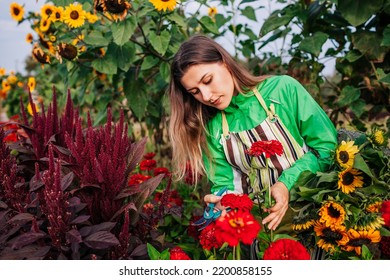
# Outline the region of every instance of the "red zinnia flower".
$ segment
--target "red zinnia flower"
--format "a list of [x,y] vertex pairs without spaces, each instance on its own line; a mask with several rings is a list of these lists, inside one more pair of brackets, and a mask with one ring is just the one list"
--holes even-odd
[[230,208],[244,211],[248,212],[252,209],[253,205],[253,201],[250,199],[248,195],[244,194],[236,194],[230,193],[232,194],[227,194],[222,197],[221,201],[221,205],[226,207],[230,207]]
[[390,200],[388,200],[383,202],[381,208],[382,218],[384,219],[385,225],[385,226],[390,227]]
[[291,239],[287,239],[283,238],[271,243],[269,247],[265,250],[263,258],[265,260],[310,260],[310,255],[307,251],[305,247],[299,242]]
[[165,174],[165,177],[169,177],[170,175],[170,173],[168,169],[164,167],[157,167],[159,168],[155,168],[153,172],[154,176],[156,176],[160,174]]
[[148,160],[150,160],[154,158],[156,154],[157,153],[152,152],[148,152],[150,153],[146,153],[143,157]]
[[147,159],[140,162],[140,170],[144,170],[142,171],[148,170],[146,171],[152,170],[156,167],[157,163],[156,160],[151,159]]
[[202,248],[209,251],[214,248],[220,248],[223,244],[225,242],[220,240],[215,236],[218,235],[216,225],[215,223],[212,223],[202,230],[199,236],[199,243],[201,244]]
[[191,260],[191,259],[178,245],[170,250],[170,260]]
[[131,186],[140,184],[145,181],[149,179],[150,177],[151,179],[151,176],[139,174],[135,174],[131,176],[130,176],[128,184],[128,186]]
[[260,224],[259,224],[249,212],[245,212],[241,210],[236,211],[230,211],[225,215],[216,220],[216,225],[218,234],[216,235],[218,239],[222,242],[226,242],[232,247],[237,245],[241,241],[242,243],[250,245],[256,237],[261,228]]
[[260,141],[254,142],[249,150],[246,150],[246,153],[252,156],[256,156],[258,157],[265,153],[266,158],[269,158],[274,155],[278,155],[280,156],[283,152],[283,147],[281,143],[277,140],[270,140],[268,141]]

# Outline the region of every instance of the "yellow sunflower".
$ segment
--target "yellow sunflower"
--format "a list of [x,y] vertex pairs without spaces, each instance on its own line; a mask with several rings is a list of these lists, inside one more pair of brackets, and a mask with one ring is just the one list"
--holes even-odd
[[83,26],[85,22],[85,12],[82,8],[82,5],[78,3],[74,4],[71,4],[67,7],[66,8],[63,15],[63,20],[69,27],[73,28],[77,28]]
[[40,112],[40,109],[38,105],[37,107],[35,103],[31,104],[30,101],[27,106],[27,109],[28,113],[32,116],[34,115],[33,110],[33,105],[34,107],[34,108],[36,112]]
[[33,39],[33,35],[30,33],[29,32],[26,36],[26,42],[28,43],[32,43]]
[[324,224],[317,221],[317,222],[314,223],[314,230],[316,234],[320,239],[317,241],[317,245],[321,248],[327,252],[332,252],[334,251],[336,246],[342,246],[346,245],[349,240],[346,230],[345,226],[340,225],[335,227],[328,227]]
[[9,83],[5,78],[3,81],[2,79],[2,87],[3,91],[7,92],[11,89],[11,85]]
[[57,37],[54,35],[50,35],[49,38],[50,42],[55,43],[57,41]]
[[40,22],[40,26],[39,30],[44,33],[48,31],[51,25],[51,19],[49,18],[42,18]]
[[361,255],[361,248],[363,245],[367,245],[380,242],[381,238],[380,232],[377,230],[372,229],[368,231],[364,230],[357,231],[353,229],[349,229],[347,233],[349,238],[349,241],[341,248],[346,251],[351,251],[355,250],[355,251],[357,255]]
[[366,211],[370,213],[379,213],[382,206],[382,201],[376,201],[372,203],[371,203],[366,207]]
[[359,152],[357,145],[354,145],[354,141],[347,141],[349,142],[342,141],[336,151],[336,159],[340,166],[344,168],[349,168],[353,167],[355,154]]
[[87,13],[86,14],[86,18],[88,22],[92,24],[96,22],[99,19],[98,16],[89,12]]
[[14,2],[15,3],[11,3],[10,8],[11,17],[15,20],[19,22],[23,20],[24,12],[24,7],[19,4]]
[[41,7],[41,15],[42,19],[46,19],[50,18],[55,11],[56,10],[56,6],[55,6],[51,4],[46,4]]
[[357,188],[359,188],[363,187],[364,181],[363,183],[363,178],[364,177],[360,176],[362,172],[356,169],[350,168],[347,169],[341,172],[339,172],[338,177],[339,178],[338,183],[338,188],[344,193],[348,194],[352,192]]
[[216,7],[209,7],[208,9],[208,13],[209,17],[214,17],[218,12]]
[[61,56],[62,57],[69,60],[72,60],[77,57],[78,53],[78,52],[77,48],[73,45],[72,44],[60,43],[58,46],[58,52]]
[[18,87],[23,88],[24,87],[24,83],[21,81],[20,81],[17,83]]
[[383,217],[375,213],[368,213],[363,216],[364,217],[359,218],[355,225],[352,227],[356,230],[368,230],[375,229],[373,230],[380,229],[385,223]]
[[177,1],[175,0],[149,0],[157,10],[160,11],[164,10],[164,12],[168,9],[169,11],[173,11],[174,10],[177,3]]
[[371,135],[370,134],[370,139],[373,144],[377,146],[387,146],[388,138],[388,137],[384,131],[378,128],[374,128]]
[[62,21],[63,19],[64,8],[62,7],[55,7],[54,11],[53,12],[50,16],[50,19],[54,22],[58,21]]
[[6,73],[6,72],[5,68],[2,68],[1,66],[0,71],[0,77],[4,76]]
[[29,77],[28,80],[28,87],[30,92],[33,92],[35,88],[36,84],[36,81],[34,77]]
[[328,227],[332,227],[340,225],[344,222],[346,214],[346,212],[344,208],[339,204],[333,201],[328,201],[320,208],[319,213],[320,218],[319,221],[324,224]]
[[315,221],[314,219],[309,216],[311,215],[305,215],[307,216],[300,217],[296,216],[293,218],[292,225],[292,229],[295,231],[304,231],[309,229],[314,225]]
[[131,4],[126,1],[128,0],[102,0],[101,3],[101,7],[104,12],[112,14],[114,20],[118,19],[118,18],[122,20],[126,17],[128,11],[131,7]]
[[12,73],[10,73],[10,74],[7,78],[7,82],[8,80],[9,84],[13,85],[17,83],[18,79],[18,77]]
[[32,55],[34,59],[38,61],[39,63],[44,64],[50,64],[50,57],[39,47],[35,46],[32,51]]

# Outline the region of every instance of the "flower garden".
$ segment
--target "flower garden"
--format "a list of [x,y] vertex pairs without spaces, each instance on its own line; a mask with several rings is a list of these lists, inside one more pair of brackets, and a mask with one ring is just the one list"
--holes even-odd
[[[309,260],[315,250],[321,253],[321,259],[344,260],[377,260],[390,258],[390,145],[388,139],[390,123],[389,5],[387,1],[296,1],[272,11],[256,34],[250,23],[257,23],[256,9],[265,9],[255,1],[240,1],[112,0],[37,0],[41,12],[26,12],[23,5],[15,2],[10,5],[10,15],[17,23],[28,22],[35,33],[26,34],[26,42],[31,45],[31,56],[25,62],[27,75],[0,68],[0,112],[2,117],[0,127],[0,259],[62,259],[233,260],[256,259],[273,260]],[[209,219],[203,213],[214,213],[210,204],[207,209],[202,197],[209,192],[207,178],[194,176],[189,165],[185,180],[174,181],[170,164],[171,155],[166,130],[169,107],[165,94],[169,79],[169,64],[180,43],[190,36],[202,32],[216,39],[233,38],[234,55],[256,74],[288,74],[300,81],[326,111],[338,130],[339,145],[332,153],[332,164],[326,172],[303,172],[290,194],[290,209],[292,220],[288,232],[273,232],[261,224],[259,218],[267,216],[262,206],[272,204],[269,189],[261,193],[246,195],[225,194],[221,202],[226,209],[226,215]],[[247,152],[249,156],[268,158],[284,152],[278,141],[254,143]],[[289,52],[278,55],[263,48],[279,39],[290,42]],[[335,57],[337,74],[332,79],[322,76],[324,58]],[[334,44],[324,52],[326,41]]]

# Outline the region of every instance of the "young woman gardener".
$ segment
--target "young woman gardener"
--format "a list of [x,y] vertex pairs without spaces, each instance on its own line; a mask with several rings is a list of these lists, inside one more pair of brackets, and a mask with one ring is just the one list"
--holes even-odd
[[[254,76],[236,62],[224,48],[206,36],[198,35],[192,37],[181,45],[172,62],[169,94],[171,109],[169,132],[173,150],[173,160],[177,178],[181,179],[185,174],[187,161],[192,169],[192,174],[205,174],[211,183],[211,194],[204,197],[205,203],[217,203],[217,208],[224,210],[218,203],[221,197],[214,195],[221,189],[227,187],[229,192],[249,193],[271,186],[271,194],[275,201],[275,205],[268,209],[269,215],[261,222],[274,231],[281,222],[288,208],[289,192],[294,185],[302,171],[309,170],[314,173],[325,169],[329,162],[330,153],[337,146],[336,130],[327,115],[300,83],[288,76]],[[262,157],[256,159],[255,164],[251,161],[251,157],[245,153],[255,141],[278,140],[283,146],[283,155],[271,157],[267,165]],[[255,184],[249,185],[248,175],[252,167],[256,168]]]

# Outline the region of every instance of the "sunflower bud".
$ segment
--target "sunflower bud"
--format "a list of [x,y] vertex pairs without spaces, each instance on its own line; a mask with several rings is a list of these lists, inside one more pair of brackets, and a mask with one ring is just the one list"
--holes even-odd
[[122,21],[127,14],[127,10],[131,8],[131,4],[126,1],[128,0],[103,0],[101,1],[101,5],[102,7],[104,12],[108,12],[114,15],[115,19],[119,17]]
[[73,60],[77,55],[78,53],[77,48],[73,45],[64,43],[60,43],[62,44],[59,44],[58,49],[59,54],[64,58],[69,60]]

